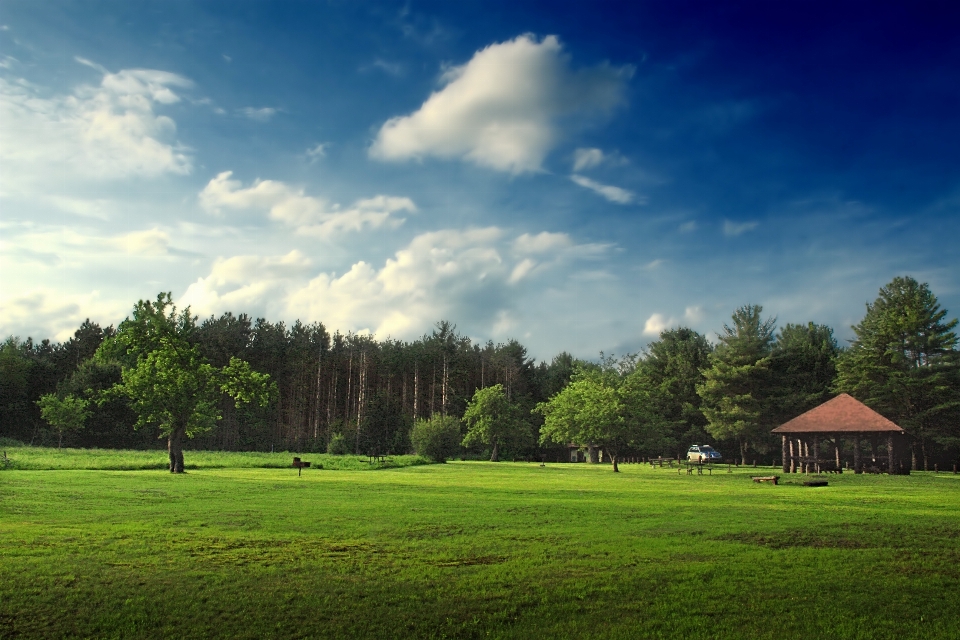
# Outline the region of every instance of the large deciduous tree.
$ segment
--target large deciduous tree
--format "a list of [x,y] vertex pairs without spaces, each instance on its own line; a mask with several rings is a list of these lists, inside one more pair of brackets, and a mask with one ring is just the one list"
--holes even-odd
[[545,444],[551,442],[584,446],[599,446],[610,456],[614,473],[619,471],[618,462],[623,449],[632,446],[642,446],[650,424],[647,413],[649,406],[648,384],[639,370],[634,370],[635,359],[630,357],[618,362],[608,358],[599,368],[581,368],[574,375],[571,383],[545,402],[538,403],[534,410],[545,418],[540,431],[540,443]]
[[268,375],[254,372],[248,363],[236,357],[231,358],[226,366],[216,368],[203,357],[199,345],[190,343],[197,326],[188,309],[178,314],[169,293],[159,295],[156,302],[141,301],[135,306],[133,316],[121,323],[114,338],[104,341],[97,355],[100,360],[118,358],[123,365],[121,382],[101,395],[101,403],[115,396],[125,396],[138,417],[135,427],[157,426],[161,437],[167,438],[171,473],[184,472],[183,445],[185,440],[212,429],[221,417],[221,400],[225,394],[239,404],[254,403],[265,407],[273,390]]
[[744,305],[734,312],[731,325],[724,325],[722,333],[718,334],[719,344],[710,357],[710,367],[704,370],[704,382],[697,386],[697,392],[702,399],[702,411],[707,419],[707,431],[718,440],[735,440],[738,444],[742,463],[747,464],[747,450],[751,441],[759,436],[769,379],[770,354],[776,318],[761,318],[762,307],[758,305]]
[[137,427],[156,425],[160,427],[160,437],[167,437],[171,473],[184,472],[183,444],[186,438],[192,438],[213,428],[221,417],[220,401],[224,393],[240,404],[255,403],[265,407],[269,399],[271,389],[268,376],[253,371],[245,361],[234,358],[223,368],[214,367],[203,360],[197,346],[169,338],[162,338],[158,347],[139,358],[136,365],[123,370],[122,383],[113,388],[114,392],[127,396],[138,416]]
[[957,351],[956,319],[945,321],[947,311],[940,308],[939,302],[926,283],[922,284],[910,277],[898,277],[880,289],[878,298],[867,307],[864,319],[853,327],[856,336],[849,349],[839,358],[836,391],[848,393],[901,425],[919,445],[926,470],[932,442],[955,446],[960,440],[957,424],[960,420],[960,364]]
[[462,443],[465,448],[480,445],[490,447],[491,453],[490,462],[497,462],[502,447],[507,446],[515,450],[519,446],[525,445],[530,438],[530,425],[521,417],[519,407],[507,399],[502,383],[476,390],[466,409],[463,419],[467,426],[467,432]]

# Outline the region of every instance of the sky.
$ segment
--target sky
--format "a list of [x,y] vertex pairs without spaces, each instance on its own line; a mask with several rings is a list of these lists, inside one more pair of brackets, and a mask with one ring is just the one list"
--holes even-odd
[[713,339],[738,306],[757,303],[780,323],[829,324],[843,344],[880,287],[903,274],[929,284],[952,319],[960,309],[960,15],[954,3],[736,2],[226,2],[6,0],[0,4],[0,335],[67,340],[84,319],[116,326],[137,302],[167,291],[202,319],[228,311],[276,321],[322,322],[330,331],[374,333],[378,338],[417,339],[443,318],[476,341],[518,339],[539,360],[567,351],[579,357],[638,351],[666,328],[688,325]]

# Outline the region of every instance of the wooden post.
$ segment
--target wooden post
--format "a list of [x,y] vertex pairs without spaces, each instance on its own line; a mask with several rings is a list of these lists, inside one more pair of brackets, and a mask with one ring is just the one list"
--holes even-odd
[[809,448],[809,444],[806,440],[801,441],[802,453],[802,465],[804,475],[809,474],[810,470],[810,464],[809,459],[810,455]]
[[834,442],[835,452],[835,463],[837,471],[841,471],[840,448],[840,440],[838,436],[835,436]]
[[894,463],[894,447],[893,436],[891,433],[887,438],[888,467],[888,474],[894,474],[895,470]]
[[814,469],[817,474],[820,474],[821,468],[820,470],[819,447],[819,435],[815,433],[813,442],[814,454],[813,456],[814,460]]
[[[794,454],[794,441],[792,437],[788,440],[789,446],[789,473],[796,473],[796,460]],[[783,463],[786,465],[786,458]]]
[[861,437],[859,433],[855,435],[854,446],[854,474],[862,474],[863,471],[862,466],[861,443]]
[[[789,468],[788,455],[788,446],[787,435],[782,435],[782,473],[788,473]],[[791,458],[792,456],[792,452],[790,452]]]

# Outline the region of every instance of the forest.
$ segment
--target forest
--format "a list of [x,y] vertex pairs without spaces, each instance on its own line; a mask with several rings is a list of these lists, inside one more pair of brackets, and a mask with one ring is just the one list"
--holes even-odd
[[912,439],[915,470],[955,459],[960,451],[960,355],[955,328],[928,285],[900,276],[882,288],[854,330],[855,340],[840,346],[831,327],[813,323],[780,325],[758,305],[741,305],[713,339],[686,327],[666,329],[640,353],[581,360],[563,352],[548,362],[535,362],[520,341],[478,344],[457,332],[456,324],[441,319],[430,332],[413,341],[379,340],[369,335],[331,332],[321,323],[289,325],[232,313],[201,319],[175,307],[169,293],[135,304],[132,314],[115,328],[87,320],[63,343],[9,336],[0,349],[0,438],[37,445],[89,448],[154,448],[173,447],[198,450],[327,452],[369,455],[424,452],[432,432],[454,432],[434,457],[454,456],[497,459],[568,460],[568,446],[600,446],[616,465],[618,457],[681,456],[691,444],[714,444],[730,460],[771,462],[780,450],[769,430],[840,393],[849,393],[906,429]]

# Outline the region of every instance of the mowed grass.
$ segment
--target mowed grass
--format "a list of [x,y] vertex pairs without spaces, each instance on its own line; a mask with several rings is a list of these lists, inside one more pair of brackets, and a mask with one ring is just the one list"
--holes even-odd
[[[57,449],[53,448],[20,446],[3,449],[7,460],[0,459],[0,469],[33,470],[169,470],[168,452],[162,450]],[[370,463],[367,457],[350,455],[337,456],[317,453],[259,452],[185,451],[185,470],[225,468],[290,468],[294,455],[311,462],[312,467],[339,470],[368,470],[409,466],[420,464],[429,464],[429,460],[416,455],[392,456]]]
[[457,462],[368,472],[294,469],[200,468],[178,477],[161,471],[7,471],[0,473],[0,635],[7,637],[88,637],[587,638],[960,638],[960,478],[951,474],[915,474],[908,477],[829,475],[829,488],[803,488],[801,475],[786,476],[780,486],[750,482],[751,468],[700,476],[630,464],[614,475],[608,466]]

